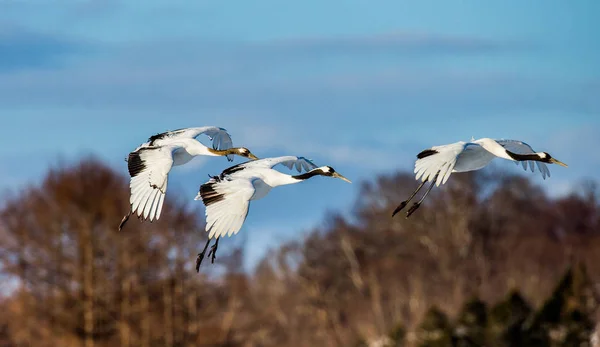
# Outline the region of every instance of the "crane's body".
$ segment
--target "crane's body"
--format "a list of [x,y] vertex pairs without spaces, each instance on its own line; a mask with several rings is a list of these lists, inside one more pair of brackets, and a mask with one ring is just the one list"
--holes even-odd
[[[178,166],[186,164],[196,157],[201,155],[210,156],[218,156],[218,155],[208,150],[210,149],[197,141],[192,139],[183,139],[177,142],[173,142],[169,145],[175,145],[179,146],[173,151],[173,166]],[[227,161],[231,161],[229,157]]]
[[477,140],[473,139],[469,142],[461,141],[446,145],[436,146],[426,149],[417,154],[414,171],[416,180],[423,181],[408,200],[404,201],[397,207],[392,216],[399,212],[416,194],[428,180],[432,182],[422,198],[410,208],[407,214],[407,218],[417,209],[434,185],[439,186],[445,183],[453,172],[467,172],[481,169],[488,165],[494,158],[501,158],[513,161],[517,164],[521,163],[524,169],[530,168],[533,173],[536,165],[542,176],[543,180],[550,176],[550,172],[546,164],[556,164],[567,167],[567,165],[550,156],[547,152],[536,152],[525,142],[514,140],[496,140],[488,138],[482,138]]
[[[233,148],[230,136],[225,129],[212,126],[186,128],[165,132],[151,136],[148,141],[142,144],[129,154],[126,159],[130,176],[130,212],[124,216],[119,227],[120,231],[131,214],[136,212],[140,219],[153,221],[160,218],[168,183],[168,175],[172,167],[183,165],[191,161],[194,157],[202,155],[211,156],[226,156],[228,161],[232,161],[235,154],[253,159],[257,159],[246,147]],[[201,134],[207,135],[213,143],[213,148],[206,147],[195,138]]]
[[[198,270],[209,242],[213,238],[217,239],[211,251],[214,257],[219,238],[225,236],[230,236],[237,233],[241,228],[248,214],[250,201],[264,198],[275,187],[298,183],[315,176],[325,176],[339,178],[348,182],[351,182],[329,166],[318,167],[311,161],[303,157],[289,156],[266,158],[242,163],[226,169],[218,176],[212,176],[209,181],[201,185],[195,200],[202,200],[206,208],[206,230],[209,234],[207,243],[203,251],[198,255],[197,266]],[[305,170],[305,173],[296,175],[285,174],[272,168],[279,164],[285,165],[290,169],[296,168],[299,173]]]

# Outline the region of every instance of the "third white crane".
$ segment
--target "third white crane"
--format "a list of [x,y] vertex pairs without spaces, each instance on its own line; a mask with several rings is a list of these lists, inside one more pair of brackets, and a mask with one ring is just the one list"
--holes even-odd
[[392,217],[403,209],[418,192],[426,182],[431,181],[430,185],[419,201],[413,204],[406,214],[407,219],[421,204],[434,185],[445,184],[452,172],[464,172],[478,170],[486,166],[496,157],[514,161],[517,165],[521,162],[525,170],[529,167],[533,173],[535,164],[542,175],[543,179],[550,176],[550,172],[546,164],[558,164],[567,168],[566,164],[554,158],[548,152],[536,152],[525,142],[514,140],[497,140],[489,138],[483,138],[476,140],[472,140],[468,142],[462,141],[450,144],[431,147],[420,152],[417,156],[414,171],[417,180],[421,179],[421,183],[408,199],[402,202],[393,212]]

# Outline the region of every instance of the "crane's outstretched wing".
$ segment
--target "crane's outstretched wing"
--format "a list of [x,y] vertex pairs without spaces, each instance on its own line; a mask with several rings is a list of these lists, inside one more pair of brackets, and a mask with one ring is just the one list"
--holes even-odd
[[164,201],[167,188],[168,175],[173,163],[172,152],[179,147],[174,146],[156,147],[149,146],[140,148],[136,151],[130,153],[128,160],[128,170],[131,177],[130,182],[130,197],[131,213],[135,213],[140,217],[151,220],[159,219]]
[[291,156],[282,156],[280,157],[275,157],[252,160],[232,166],[224,170],[220,175],[221,179],[234,173],[242,170],[246,168],[272,168],[277,165],[280,164],[284,165],[290,169],[296,168],[299,173],[303,171],[307,172],[317,167],[312,161],[303,157]]
[[248,167],[259,167],[272,168],[279,164],[285,165],[287,167],[292,170],[295,167],[298,172],[302,172],[303,169],[306,173],[307,172],[318,167],[312,162],[312,161],[304,157],[292,156],[283,156],[279,157],[266,158],[243,163]]
[[300,174],[303,170],[307,172],[318,167],[310,160],[304,157],[286,156],[287,157],[272,158],[271,163],[272,163],[271,168],[279,164],[285,165],[287,167],[291,170],[295,167]]
[[220,180],[212,178],[206,183],[201,186],[199,192],[195,200],[201,199],[206,207],[205,213],[206,217],[206,229],[209,233],[209,239],[215,237],[230,236],[237,233],[241,228],[247,216],[249,208],[249,201],[255,192],[255,188],[252,180],[242,178],[230,180]]
[[[516,140],[509,140],[501,139],[495,141],[502,146],[507,150],[519,154],[530,154],[535,153],[531,146],[524,142]],[[527,170],[528,166],[533,173],[535,171],[534,164],[537,165],[538,169],[541,173],[543,178],[550,177],[550,171],[546,164],[542,162],[529,160],[531,161],[520,161],[524,169]],[[516,161],[516,165],[520,164]]]
[[435,146],[428,149],[424,150],[417,155],[414,172],[416,175],[415,179],[418,180],[420,179],[424,182],[432,179],[439,173],[436,182],[436,186],[446,183],[456,163],[458,156],[469,146],[479,146],[475,144],[463,142],[458,142],[453,144],[441,146]]
[[[151,136],[148,140],[148,145],[153,146],[158,146],[169,143],[174,140],[185,138],[195,138],[202,134],[207,135],[212,142],[213,149],[223,150],[231,148],[233,144],[230,136],[226,129],[214,126],[205,126],[203,127],[198,127],[184,128],[165,132]],[[232,161],[234,156],[230,153],[227,157],[228,161]]]
[[296,168],[297,172],[308,171],[317,167],[314,163],[304,157],[288,156],[281,157],[258,159],[238,164],[226,169],[218,176],[211,177],[209,181],[201,186],[195,200],[202,200],[206,208],[206,229],[209,233],[209,238],[235,234],[240,230],[246,218],[249,207],[249,201],[264,182],[260,178],[245,175],[243,170],[247,168],[271,168],[281,163],[291,169]]

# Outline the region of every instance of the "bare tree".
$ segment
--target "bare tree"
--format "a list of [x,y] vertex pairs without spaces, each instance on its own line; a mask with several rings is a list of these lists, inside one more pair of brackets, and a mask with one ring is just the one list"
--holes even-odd
[[189,205],[168,196],[160,221],[149,223],[130,221],[120,233],[116,227],[128,205],[127,177],[117,173],[94,158],[71,165],[52,168],[41,183],[6,197],[0,211],[0,279],[12,287],[0,301],[0,342],[20,346],[178,346],[351,346],[361,341],[396,341],[406,335],[406,344],[414,346],[435,306],[453,320],[470,297],[479,296],[486,304],[504,300],[507,292],[518,289],[534,307],[550,294],[566,268],[577,261],[585,264],[592,283],[600,283],[600,211],[595,183],[583,184],[580,191],[559,199],[550,199],[534,181],[522,176],[488,175],[483,172],[459,174],[442,187],[434,189],[422,207],[409,219],[390,216],[397,203],[405,198],[417,184],[411,174],[393,173],[362,184],[350,218],[333,212],[303,239],[287,243],[265,256],[253,274],[244,271],[241,248],[230,242],[231,254],[221,253],[217,262],[195,273],[193,261],[206,236],[198,204]]
[[21,344],[27,345],[43,343],[69,345],[78,339],[86,347],[120,344],[150,346],[152,342],[152,322],[161,322],[158,308],[151,303],[157,289],[177,277],[180,283],[191,274],[163,265],[172,247],[169,243],[172,234],[188,234],[185,255],[201,242],[202,234],[197,232],[201,227],[196,212],[174,200],[167,201],[161,221],[153,223],[132,223],[119,233],[117,229],[118,221],[128,204],[127,180],[97,160],[89,159],[75,165],[52,169],[39,187],[31,187],[7,200],[0,213],[0,222],[5,237],[0,241],[2,273],[20,285],[14,298],[21,298],[18,307],[24,319],[19,328]]

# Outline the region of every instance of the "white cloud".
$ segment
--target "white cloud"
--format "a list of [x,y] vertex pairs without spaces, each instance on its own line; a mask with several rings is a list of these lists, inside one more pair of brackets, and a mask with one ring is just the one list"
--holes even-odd
[[261,150],[268,151],[274,156],[287,155],[303,156],[315,160],[317,165],[344,165],[353,166],[370,170],[379,170],[392,168],[397,166],[400,161],[412,159],[414,154],[391,147],[382,147],[377,144],[371,144],[366,139],[364,145],[353,145],[343,144],[335,135],[326,138],[315,136],[320,139],[317,141],[312,138],[316,135],[296,131],[297,127],[291,126],[267,124],[241,127],[236,135],[235,145],[247,146],[259,156]]

